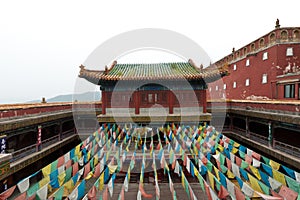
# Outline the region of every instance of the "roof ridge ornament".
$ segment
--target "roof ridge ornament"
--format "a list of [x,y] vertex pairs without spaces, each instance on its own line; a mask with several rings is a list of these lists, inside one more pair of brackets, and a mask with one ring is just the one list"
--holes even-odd
[[202,69],[203,67],[204,66],[201,64],[199,68],[192,59],[189,59],[188,62],[190,64],[196,69],[199,70],[201,69],[201,65],[202,65]]
[[84,74],[85,68],[85,66],[81,64],[79,67],[80,67],[79,77],[80,77]]
[[275,28],[277,29],[281,28],[280,27],[279,19],[277,17]]

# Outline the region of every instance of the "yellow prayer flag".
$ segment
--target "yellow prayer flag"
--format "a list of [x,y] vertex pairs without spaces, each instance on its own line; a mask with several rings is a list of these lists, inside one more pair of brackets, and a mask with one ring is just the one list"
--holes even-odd
[[100,161],[98,160],[98,156],[97,153],[94,157],[94,166],[95,168],[98,163]]
[[220,182],[219,171],[215,166],[214,166],[213,166],[216,176],[216,177]]
[[91,151],[90,150],[87,154],[87,160],[90,160],[91,155]]
[[214,140],[215,140],[216,136],[217,135],[212,135],[211,139]]
[[81,145],[80,144],[76,146],[75,149],[75,155],[77,155],[78,156],[80,151],[80,147]]
[[198,143],[200,143],[202,139],[202,137],[200,135],[197,140]]
[[82,152],[80,151],[77,156],[79,160],[82,156]]
[[273,169],[272,172],[273,174],[273,178],[281,183],[286,186],[285,175],[280,172],[278,172],[278,171]]
[[198,150],[196,146],[195,147],[194,145],[193,150],[196,156],[198,156]]
[[269,163],[272,168],[272,169],[277,170],[279,170],[280,166],[280,164],[272,160],[271,159]]
[[62,172],[62,173],[58,175],[59,186],[62,186],[65,180],[66,173],[64,172],[66,171]]
[[259,193],[264,193],[261,189],[259,185],[258,180],[252,176],[253,175],[248,174],[249,180],[252,188],[256,191],[261,192]]
[[93,171],[89,172],[87,176],[86,175],[85,180],[88,180],[93,177],[93,172],[91,172]]
[[130,167],[127,174],[128,176],[128,182],[130,182]]
[[209,171],[206,172],[208,172],[208,176],[211,188],[214,190],[214,178],[213,174]]
[[48,165],[42,169],[42,172],[44,176],[45,177],[49,176],[49,175],[51,172],[51,164]]
[[231,172],[232,171],[228,169],[227,172],[227,177],[230,178],[234,178],[236,176]]
[[184,181],[184,175],[182,171],[181,174],[181,180],[183,188],[185,188]]
[[74,187],[74,183],[72,179],[69,180],[69,181],[64,184],[64,189],[67,189],[68,191],[69,194],[73,189]]
[[261,177],[258,169],[251,165],[250,164],[250,168],[251,170],[258,180],[261,180]]
[[50,182],[50,178],[51,177],[47,176],[46,177],[40,180],[39,183],[39,188],[41,188]]
[[109,171],[110,175],[111,174],[115,173],[116,169],[117,169],[118,165],[108,165]]
[[103,190],[104,182],[104,173],[105,172],[101,173],[99,183],[99,190],[102,191]]
[[236,142],[234,142],[233,146],[237,148],[238,146],[239,148],[240,144]]
[[194,173],[197,178],[199,174],[199,173],[196,167],[194,165]]
[[238,149],[234,147],[233,146],[232,153],[234,154],[238,152]]
[[218,147],[221,153],[222,152],[224,151],[224,147],[222,145],[218,144]]
[[74,184],[71,178],[70,180],[63,185],[64,187],[64,189],[63,196],[67,196],[72,192],[74,188]]

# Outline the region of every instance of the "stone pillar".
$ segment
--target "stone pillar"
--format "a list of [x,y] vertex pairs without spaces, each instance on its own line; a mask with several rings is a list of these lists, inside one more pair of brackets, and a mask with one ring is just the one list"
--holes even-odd
[[246,115],[245,122],[246,136],[246,137],[250,138],[249,124],[249,119]]
[[135,91],[134,94],[134,98],[135,112],[136,115],[140,114],[140,95],[139,97],[140,93],[141,92]]
[[269,147],[272,147],[273,148],[275,144],[274,145],[275,141],[273,135],[273,123],[270,121],[268,124],[268,141]]
[[169,99],[168,97],[169,101],[169,114],[173,114],[174,100],[174,95],[172,91],[170,90],[169,89],[168,95]]
[[203,109],[203,113],[206,113],[207,111],[207,100],[206,91],[204,88],[202,91],[201,89],[201,94],[203,95],[200,95],[200,98],[202,98],[203,105],[202,103]]
[[106,113],[106,102],[107,104],[106,97],[106,93],[103,89],[102,92],[102,115],[105,115]]
[[59,125],[59,141],[63,140],[62,139],[62,126],[63,122],[60,122]]

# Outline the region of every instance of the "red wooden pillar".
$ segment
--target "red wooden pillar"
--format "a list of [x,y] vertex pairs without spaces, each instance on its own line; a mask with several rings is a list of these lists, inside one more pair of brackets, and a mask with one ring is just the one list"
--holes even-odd
[[295,99],[298,100],[299,98],[299,96],[300,94],[298,93],[299,89],[299,84],[297,83],[295,83],[295,92],[294,90],[295,95]]
[[172,91],[170,91],[168,92],[169,100],[169,114],[173,114],[174,101],[174,97],[172,96],[174,96]]
[[102,92],[102,114],[105,115],[106,113],[106,102],[107,104],[106,97],[106,93],[103,89]]
[[203,113],[206,113],[207,111],[207,103],[206,90],[201,90],[201,93],[200,98],[202,98],[202,99],[203,105],[202,103],[203,109]]
[[139,110],[140,106],[140,96],[139,98],[140,92],[136,91],[134,93],[135,110],[135,114],[140,114],[140,108]]

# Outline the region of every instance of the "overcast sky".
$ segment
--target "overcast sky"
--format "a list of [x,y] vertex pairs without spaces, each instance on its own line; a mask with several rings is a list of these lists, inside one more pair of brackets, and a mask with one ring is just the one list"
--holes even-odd
[[[159,28],[168,29],[183,34],[198,43],[207,53],[213,62],[218,60],[230,53],[233,46],[237,49],[274,29],[276,19],[279,18],[282,27],[293,26],[300,26],[299,7],[299,0],[281,1],[263,1],[259,0],[245,1],[220,0],[216,1],[175,1],[157,0],[145,1],[138,0],[108,1],[34,1],[30,0],[22,1],[12,1],[0,1],[0,103],[8,103],[23,102],[44,97],[49,98],[61,94],[71,94],[74,90],[74,86],[79,70],[79,66],[95,48],[108,39],[123,32],[141,28]],[[170,59],[164,55],[164,59]]]

